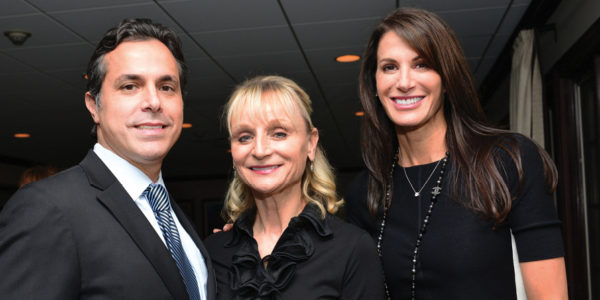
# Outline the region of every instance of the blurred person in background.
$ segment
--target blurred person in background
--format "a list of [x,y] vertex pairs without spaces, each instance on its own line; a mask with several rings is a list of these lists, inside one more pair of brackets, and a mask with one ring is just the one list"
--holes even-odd
[[51,176],[57,173],[58,169],[52,166],[43,166],[34,166],[27,169],[23,172],[19,180],[18,185],[19,188],[26,184],[40,180]]

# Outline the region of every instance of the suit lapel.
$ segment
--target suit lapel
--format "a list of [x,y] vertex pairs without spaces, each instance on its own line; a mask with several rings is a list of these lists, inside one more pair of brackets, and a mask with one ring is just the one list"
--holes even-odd
[[187,291],[177,267],[169,252],[148,221],[125,190],[108,169],[91,150],[80,164],[85,171],[91,184],[100,190],[97,197],[100,202],[110,211],[115,218],[128,233],[132,239],[138,246],[142,252],[152,264],[172,295],[174,299],[188,299]]

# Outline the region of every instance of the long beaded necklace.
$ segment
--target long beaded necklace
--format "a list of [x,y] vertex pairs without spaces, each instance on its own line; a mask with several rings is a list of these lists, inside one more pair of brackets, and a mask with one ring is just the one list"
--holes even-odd
[[[447,163],[448,153],[446,153],[445,157],[441,159],[441,163],[440,174],[435,186],[432,189],[432,196],[428,210],[418,234],[416,241],[411,263],[411,299],[416,300],[416,272],[417,258],[420,246],[431,217],[434,206],[437,200],[438,195],[441,193],[442,187],[441,187],[446,165]],[[382,242],[388,210],[391,204],[391,183],[393,179],[393,171],[398,159],[398,152],[394,156],[389,178],[389,182],[386,186],[386,193],[384,201],[383,214],[382,220],[380,227],[379,235],[377,241],[377,251],[381,260],[382,258]],[[391,299],[387,283],[385,280],[384,283],[385,291],[387,300]],[[438,163],[427,180],[428,182],[440,162]],[[416,191],[414,196],[418,197],[419,196]],[[425,184],[419,192],[424,188]],[[407,175],[407,180],[410,182]]]

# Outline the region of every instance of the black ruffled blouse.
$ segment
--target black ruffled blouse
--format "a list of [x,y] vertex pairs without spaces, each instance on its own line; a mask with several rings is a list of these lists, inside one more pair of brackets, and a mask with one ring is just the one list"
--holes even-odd
[[218,286],[218,299],[379,299],[383,299],[383,290],[382,273],[373,242],[365,232],[330,215],[321,218],[319,209],[315,206],[308,204],[299,216],[292,218],[271,253],[261,259],[252,230],[256,214],[256,209],[249,210],[239,217],[230,231],[214,234],[205,241],[216,271]]

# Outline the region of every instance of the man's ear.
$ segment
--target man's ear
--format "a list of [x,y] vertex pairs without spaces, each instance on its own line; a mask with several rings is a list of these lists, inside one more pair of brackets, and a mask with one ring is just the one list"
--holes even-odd
[[89,93],[91,92],[86,92],[85,95],[85,103],[86,107],[90,113],[93,120],[95,124],[99,123],[98,111],[98,107],[96,103],[96,99]]

